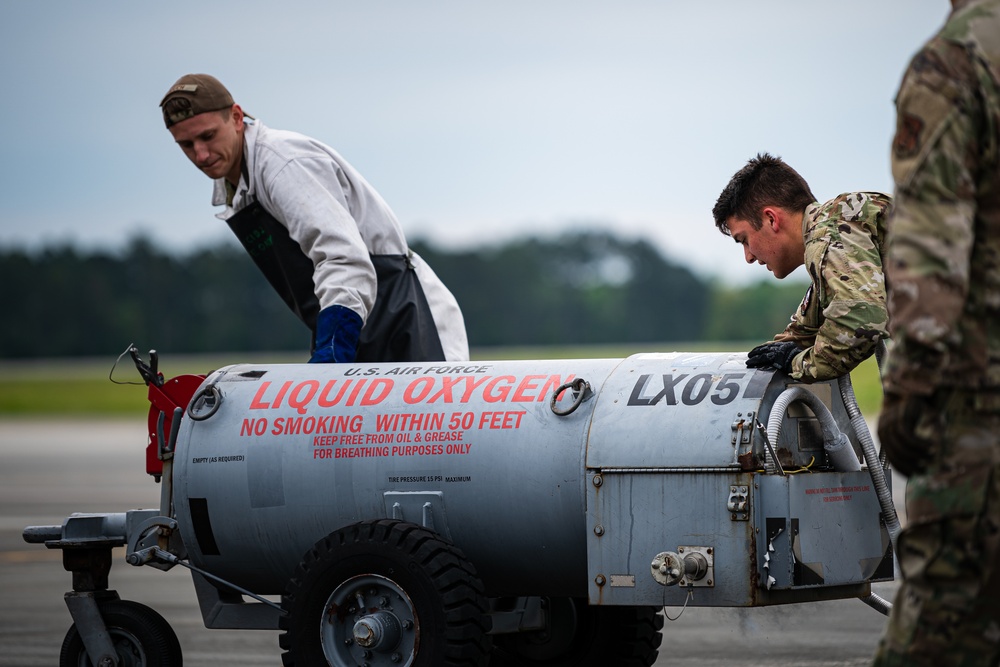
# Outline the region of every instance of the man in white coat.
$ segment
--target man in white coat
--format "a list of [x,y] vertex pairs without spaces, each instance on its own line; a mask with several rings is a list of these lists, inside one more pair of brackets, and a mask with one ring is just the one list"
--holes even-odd
[[208,74],[187,74],[171,87],[160,103],[165,124],[182,151],[204,173],[214,180],[213,205],[226,207],[216,216],[226,222],[283,300],[314,333],[310,362],[457,361],[469,359],[468,344],[462,313],[455,298],[425,262],[408,247],[400,225],[388,205],[351,165],[329,146],[298,133],[271,129],[244,112],[221,82]]

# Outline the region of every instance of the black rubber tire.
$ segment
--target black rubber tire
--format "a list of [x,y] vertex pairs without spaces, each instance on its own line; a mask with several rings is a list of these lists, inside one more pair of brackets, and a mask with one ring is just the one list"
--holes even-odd
[[[182,651],[176,635],[167,621],[158,613],[149,607],[137,602],[125,600],[107,600],[98,602],[98,607],[116,651],[120,667],[182,667]],[[60,651],[59,667],[92,667],[81,637],[74,623],[67,632]]]
[[[484,587],[471,563],[457,547],[418,525],[392,520],[377,520],[358,523],[338,530],[316,543],[299,564],[281,601],[286,613],[279,618],[279,642],[285,667],[306,667],[356,665],[360,664],[423,667],[486,667],[493,639],[487,634],[490,624]],[[400,624],[398,645],[377,646],[370,656],[362,657],[359,642],[352,642],[354,625],[363,613],[368,617],[376,612],[390,616]],[[359,589],[364,599],[356,607],[353,602]],[[324,638],[331,648],[329,657],[324,651]]]
[[657,607],[589,606],[586,600],[570,598],[547,598],[542,601],[547,607],[548,627],[543,631],[496,635],[490,667],[625,667],[650,667],[655,663],[662,638],[661,632],[664,620]]

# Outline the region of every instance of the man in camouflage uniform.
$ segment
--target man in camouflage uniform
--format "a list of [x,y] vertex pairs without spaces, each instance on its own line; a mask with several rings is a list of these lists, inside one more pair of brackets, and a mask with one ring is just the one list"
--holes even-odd
[[891,155],[897,196],[887,235],[886,266],[893,347],[889,354],[884,383],[885,398],[878,429],[882,447],[892,465],[909,477],[906,493],[907,524],[897,540],[897,555],[903,579],[873,664],[880,666],[905,665],[1000,665],[1000,326],[1000,0],[953,0],[953,11],[943,29],[913,58],[897,95],[897,127]]
[[801,176],[779,158],[764,154],[759,154],[733,176],[712,209],[717,228],[743,246],[746,262],[763,264],[780,280],[805,263],[811,284],[785,331],[749,352],[747,366],[753,368],[773,368],[805,382],[835,378],[848,373],[873,353],[880,339],[887,337],[887,315],[881,255],[887,214],[892,204],[888,195],[870,192],[846,193],[820,205]]

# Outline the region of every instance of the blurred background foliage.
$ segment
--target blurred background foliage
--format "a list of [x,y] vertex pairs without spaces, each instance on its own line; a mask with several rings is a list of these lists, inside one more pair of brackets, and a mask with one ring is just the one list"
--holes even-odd
[[[311,336],[273,291],[241,247],[226,244],[176,255],[159,251],[147,237],[135,237],[119,252],[85,252],[67,245],[33,251],[0,248],[0,311],[0,416],[65,414],[73,417],[142,414],[148,409],[146,390],[127,355],[114,366],[120,354],[133,342],[144,353],[158,349],[163,375],[202,374],[232,363],[305,362]],[[583,232],[555,237],[519,238],[507,243],[447,251],[420,241],[411,243],[455,294],[463,310],[474,360],[581,358],[618,358],[641,352],[744,351],[782,331],[806,290],[805,282],[775,281],[764,274],[758,283],[733,286],[703,278],[662,256],[650,242],[603,233]],[[873,359],[851,374],[860,407],[865,414],[876,414],[881,402],[881,388]]]
[[[688,342],[761,341],[782,330],[805,290],[805,283],[788,281],[779,284],[763,275],[760,283],[728,287],[700,277],[684,267],[666,260],[648,241],[621,238],[605,233],[586,232],[549,238],[522,238],[498,245],[448,251],[417,241],[413,245],[456,296],[463,310],[471,347],[615,345]],[[288,310],[241,248],[225,244],[175,256],[160,251],[145,237],[136,237],[117,253],[84,252],[72,247],[49,247],[33,252],[20,249],[0,249],[0,310],[5,324],[0,329],[0,359],[100,356],[116,354],[132,342],[178,353],[308,351],[310,333]]]

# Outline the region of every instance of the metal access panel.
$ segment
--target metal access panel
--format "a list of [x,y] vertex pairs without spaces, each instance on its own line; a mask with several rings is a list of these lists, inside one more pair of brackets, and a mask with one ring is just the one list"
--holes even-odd
[[[657,605],[681,606],[687,601],[690,606],[751,606],[754,602],[756,583],[754,524],[746,513],[729,511],[733,487],[746,489],[751,503],[753,474],[737,471],[706,470],[687,472],[650,472],[640,471],[588,472],[588,596],[591,604],[636,606]],[[663,586],[655,580],[651,567],[658,554],[669,552],[683,554],[693,549],[701,551],[712,559],[712,573],[689,586]]]
[[[870,592],[870,582],[892,580],[892,554],[888,534],[880,522],[878,501],[867,472],[821,472],[786,475],[704,469],[690,472],[588,471],[588,597],[594,605],[753,606],[854,597]],[[655,570],[665,552],[683,558],[695,551],[709,558],[710,569],[699,579],[684,577],[670,585],[660,584]]]
[[858,582],[891,580],[893,575],[891,544],[888,532],[881,523],[879,501],[867,471],[856,472],[757,476],[755,521],[760,528],[757,550],[762,586],[768,591],[853,584]]

